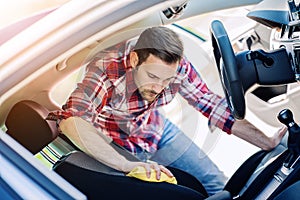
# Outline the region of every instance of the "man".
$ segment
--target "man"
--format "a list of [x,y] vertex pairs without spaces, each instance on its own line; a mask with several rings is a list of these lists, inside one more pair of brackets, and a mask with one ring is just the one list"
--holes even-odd
[[[148,178],[150,174],[150,168],[155,169],[158,180],[162,171],[172,178],[172,174],[165,166],[175,167],[194,175],[204,186],[209,194],[211,195],[223,189],[226,179],[224,175],[206,155],[180,130],[160,113],[156,109],[171,102],[177,92],[181,95],[197,110],[209,119],[210,128],[217,127],[228,133],[233,134],[263,149],[268,150],[274,148],[278,144],[285,133],[284,129],[279,130],[273,137],[269,138],[247,121],[235,121],[232,116],[224,99],[210,91],[190,62],[183,58],[183,46],[177,34],[165,27],[154,27],[145,30],[140,36],[133,48],[130,42],[124,43],[108,50],[104,57],[99,54],[89,63],[84,80],[79,84],[63,107],[63,111],[53,112],[50,117],[58,120],[61,131],[66,135],[81,149],[98,160],[116,169],[128,173],[137,166],[145,167]],[[130,161],[115,151],[103,136],[107,136],[115,143],[124,148],[141,160],[138,162]]]

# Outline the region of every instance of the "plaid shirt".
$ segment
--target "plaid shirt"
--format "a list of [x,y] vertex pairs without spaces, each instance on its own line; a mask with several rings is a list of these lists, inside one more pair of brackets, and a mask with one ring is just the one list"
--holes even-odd
[[177,93],[183,96],[188,102],[191,105],[209,119],[209,127],[212,128],[216,126],[229,134],[234,120],[228,108],[225,100],[210,91],[190,62],[184,59],[180,63],[178,68],[176,77],[160,94],[151,104],[143,99],[137,90],[133,77],[133,71],[130,65],[128,55],[132,47],[131,41],[121,44],[104,52],[99,53],[88,65],[86,74],[82,82],[78,84],[66,103],[61,110],[50,113],[49,118],[56,120],[65,119],[72,116],[78,116],[91,123],[101,132],[112,138],[114,142],[124,147],[133,153],[141,151],[146,151],[152,153],[156,151],[158,143],[162,136],[164,124],[164,117],[158,112],[157,108],[170,103]]

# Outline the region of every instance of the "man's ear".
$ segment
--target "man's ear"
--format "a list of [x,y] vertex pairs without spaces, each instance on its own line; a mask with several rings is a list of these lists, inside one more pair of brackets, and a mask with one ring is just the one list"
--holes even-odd
[[133,68],[135,68],[137,65],[139,60],[138,57],[137,53],[133,51],[131,51],[130,54],[130,63]]

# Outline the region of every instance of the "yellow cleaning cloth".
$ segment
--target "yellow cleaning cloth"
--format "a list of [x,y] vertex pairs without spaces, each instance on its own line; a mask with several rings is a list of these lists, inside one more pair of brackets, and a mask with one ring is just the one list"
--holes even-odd
[[159,180],[156,179],[156,171],[153,169],[151,169],[151,173],[150,178],[147,178],[146,173],[146,171],[144,167],[138,166],[139,167],[135,167],[132,171],[127,174],[127,176],[136,178],[144,181],[153,182],[169,182],[167,183],[177,184],[177,181],[175,177],[171,177],[167,176],[164,172],[161,172],[161,176]]

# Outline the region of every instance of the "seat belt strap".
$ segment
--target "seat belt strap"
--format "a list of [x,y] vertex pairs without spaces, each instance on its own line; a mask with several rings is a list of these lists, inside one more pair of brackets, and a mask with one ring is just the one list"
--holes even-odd
[[279,157],[266,167],[256,178],[251,184],[248,188],[244,193],[239,195],[240,197],[240,199],[246,200],[255,199],[255,198],[265,187],[273,177],[274,175],[277,171],[282,165],[288,153],[288,150],[284,151]]
[[230,192],[232,196],[234,196],[238,195],[241,190],[247,182],[250,177],[256,169],[257,167],[268,152],[269,151],[265,151],[261,150],[254,154],[245,161],[238,169],[233,175],[227,183],[224,189],[225,190]]
[[293,184],[299,181],[300,179],[300,161],[298,160],[294,169],[288,176],[279,186],[271,195],[268,199],[273,199],[288,187]]

